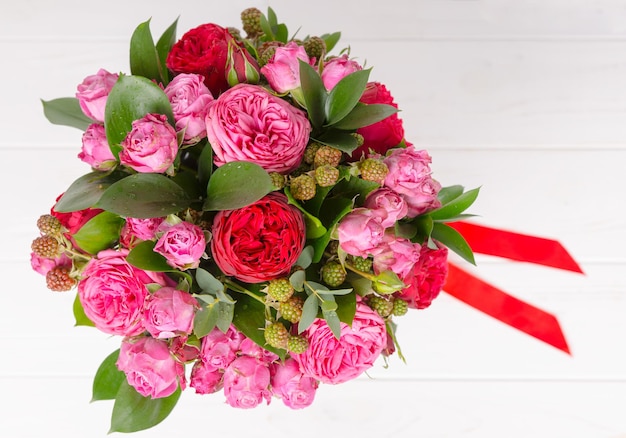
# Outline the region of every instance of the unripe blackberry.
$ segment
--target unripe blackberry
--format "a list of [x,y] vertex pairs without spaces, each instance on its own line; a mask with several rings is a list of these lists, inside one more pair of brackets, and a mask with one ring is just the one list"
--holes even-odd
[[280,302],[286,301],[293,295],[294,291],[293,287],[287,278],[281,278],[268,281],[267,294],[274,300]]
[[302,174],[292,179],[290,183],[290,187],[291,193],[294,198],[298,200],[307,200],[311,199],[315,196],[316,190],[316,183],[314,179],[307,174]]
[[337,287],[341,285],[345,280],[346,276],[346,272],[343,266],[338,262],[332,261],[327,263],[322,267],[321,272],[322,280],[329,286],[333,287]]
[[316,58],[317,60],[321,59],[324,55],[326,51],[326,46],[325,42],[322,38],[315,36],[309,38],[304,41],[303,46],[308,56],[312,58]]
[[76,284],[76,280],[69,276],[70,272],[68,268],[62,267],[57,266],[51,270],[46,274],[46,280],[47,286],[50,290],[55,291],[68,291]]
[[284,187],[286,183],[286,179],[285,176],[277,172],[270,172],[269,175],[271,179],[274,190],[280,190]]
[[309,343],[305,337],[301,336],[290,336],[288,340],[287,347],[288,351],[294,354],[299,354],[303,353],[308,349]]
[[405,315],[408,311],[408,305],[406,301],[396,298],[393,302],[393,308],[392,312],[394,316],[401,316]]
[[381,317],[385,318],[389,316],[392,312],[394,307],[394,302],[392,301],[376,295],[371,295],[368,301],[369,306],[378,313]]
[[261,19],[262,13],[259,9],[252,7],[248,8],[241,12],[241,18],[243,30],[244,30],[249,38],[253,38],[258,35],[262,33],[261,23]]
[[59,242],[55,237],[46,235],[35,238],[31,244],[31,248],[34,253],[41,257],[50,258],[56,258],[59,254]]
[[328,244],[326,250],[326,252],[331,253],[329,254],[335,255],[338,253],[339,245],[339,241],[337,240],[331,240]]
[[373,263],[372,259],[368,258],[364,258],[356,256],[350,256],[350,261],[355,268],[360,271],[365,272],[370,272],[372,268]]
[[258,55],[258,62],[261,67],[268,63],[274,55],[277,47],[283,46],[283,43],[276,41],[269,41],[261,44],[257,51]]
[[316,151],[314,159],[314,167],[319,167],[324,165],[328,165],[332,167],[338,166],[341,160],[342,156],[342,152],[338,149],[325,145],[323,145]]
[[292,323],[297,323],[300,319],[302,315],[302,310],[304,301],[301,297],[297,296],[292,296],[286,301],[280,303],[278,309],[280,313],[282,318]]
[[227,29],[230,35],[237,41],[241,42],[242,40],[241,34],[239,30],[240,29],[238,29],[234,27],[228,27]]
[[364,143],[364,139],[363,135],[356,132],[355,131],[352,135],[357,141],[357,147],[359,147],[363,145]]
[[55,236],[60,234],[62,229],[61,222],[55,217],[49,214],[46,214],[39,217],[37,221],[37,227],[43,234]]
[[389,171],[387,165],[381,161],[373,158],[368,158],[358,163],[358,167],[360,171],[362,179],[375,182],[382,184]]
[[311,142],[313,143],[308,144],[305,150],[304,155],[304,161],[308,164],[313,164],[315,159],[315,155],[318,150],[322,145],[322,144],[315,142]]
[[269,345],[275,348],[280,348],[284,349],[287,348],[288,341],[290,336],[288,331],[284,325],[279,322],[275,322],[266,327],[264,333],[264,337],[268,345]]
[[334,185],[337,181],[339,177],[339,171],[336,167],[332,167],[328,165],[322,165],[324,166],[317,167],[315,171],[315,179],[318,185],[322,187],[328,187]]

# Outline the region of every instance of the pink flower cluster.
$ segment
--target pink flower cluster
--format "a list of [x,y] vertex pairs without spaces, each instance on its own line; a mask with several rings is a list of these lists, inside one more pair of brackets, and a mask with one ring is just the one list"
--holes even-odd
[[272,396],[280,398],[286,406],[295,409],[307,407],[313,402],[318,383],[314,378],[306,376],[301,372],[296,361],[289,358],[283,361],[276,355],[260,347],[231,326],[226,334],[216,329],[203,338],[199,358],[192,368],[190,384],[199,394],[210,394],[222,390],[229,405],[240,408],[253,408],[264,402],[270,403]]

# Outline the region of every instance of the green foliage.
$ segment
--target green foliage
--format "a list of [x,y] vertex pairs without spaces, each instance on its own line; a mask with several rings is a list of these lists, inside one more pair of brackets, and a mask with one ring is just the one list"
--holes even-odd
[[59,98],[47,101],[42,100],[42,103],[45,117],[53,124],[73,127],[85,131],[89,125],[95,122],[85,115],[80,107],[78,99],[73,97],[66,97],[64,98]]
[[95,325],[86,315],[83,307],[77,294],[74,300],[73,305],[73,312],[75,320],[75,326],[80,326],[95,327]]
[[134,246],[129,253],[126,259],[128,263],[140,269],[155,272],[165,272],[172,271],[175,269],[168,264],[164,256],[154,251],[156,243],[155,241],[143,241]]
[[94,377],[92,389],[92,401],[109,400],[115,399],[121,385],[126,379],[125,374],[117,368],[116,364],[120,350],[118,349],[105,358],[99,367]]
[[142,23],[137,27],[132,35],[130,43],[130,67],[132,75],[140,76],[160,82],[163,82],[163,78],[161,65],[161,61],[158,54],[149,28],[150,20]]
[[105,190],[96,206],[124,217],[145,218],[163,217],[169,214],[176,213],[188,207],[191,202],[186,192],[170,178],[160,174],[138,173],[126,177],[116,182]]
[[64,193],[55,206],[56,211],[65,213],[77,211],[93,207],[100,199],[107,188],[128,174],[120,172],[107,173],[95,171],[82,176],[73,182]]
[[124,219],[113,213],[103,211],[91,219],[81,227],[79,231],[74,234],[74,240],[79,247],[90,254],[96,254],[100,251],[111,247],[119,238],[121,228],[124,223]]
[[203,210],[231,210],[241,208],[251,204],[262,198],[273,190],[271,178],[267,172],[261,167],[254,163],[241,161],[227,163],[218,168],[212,175],[209,181],[207,189],[207,197],[204,204]]
[[180,388],[175,391],[172,395],[164,398],[153,399],[149,397],[143,397],[131,386],[124,380],[121,384],[115,398],[112,415],[111,424],[109,433],[118,432],[129,433],[147,429],[155,426],[165,419],[171,412],[180,398],[181,392]]
[[431,238],[441,243],[470,263],[475,265],[475,261],[473,251],[461,234],[453,228],[443,223],[435,222],[432,229]]
[[266,344],[263,332],[265,325],[265,306],[262,302],[247,295],[238,293],[234,311],[233,322],[236,328],[258,345],[267,350],[273,352],[278,355],[281,359],[285,359],[285,350],[274,348]]

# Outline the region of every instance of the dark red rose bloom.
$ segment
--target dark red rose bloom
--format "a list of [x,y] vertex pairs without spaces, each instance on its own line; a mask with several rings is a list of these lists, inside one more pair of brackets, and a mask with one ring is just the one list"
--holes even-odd
[[193,73],[202,75],[205,83],[215,98],[229,87],[226,74],[226,69],[228,50],[228,31],[223,27],[210,23],[201,25],[188,31],[174,45],[168,55],[166,62],[167,67],[174,73]]
[[285,195],[277,193],[271,193],[259,201],[237,210],[220,211],[214,218],[212,230],[211,250],[214,260],[223,273],[249,283],[257,283],[287,275],[305,246],[305,225],[302,213],[288,202]]
[[417,263],[415,263],[413,271],[408,277],[402,280],[409,286],[398,294],[398,297],[407,301],[409,308],[422,309],[429,307],[434,299],[438,296],[444,285],[448,273],[447,261],[448,249],[443,246],[437,249],[430,249],[427,245],[423,245],[420,253],[420,257]]
[[[352,153],[352,160],[359,160],[363,154],[368,155],[370,148],[383,156],[390,149],[398,145],[404,139],[404,130],[402,121],[396,113],[374,124],[357,129],[357,133],[361,134],[364,138],[364,144]],[[390,93],[384,85],[377,82],[370,82],[367,86],[359,102],[367,104],[386,104],[391,105],[397,109],[398,107]]]
[[[67,234],[72,235],[76,233],[84,224],[104,210],[100,209],[94,209],[90,208],[82,210],[66,213],[56,211],[53,206],[50,211],[50,214],[55,217],[61,222],[62,226],[68,230]],[[57,197],[56,202],[61,198],[62,194]]]

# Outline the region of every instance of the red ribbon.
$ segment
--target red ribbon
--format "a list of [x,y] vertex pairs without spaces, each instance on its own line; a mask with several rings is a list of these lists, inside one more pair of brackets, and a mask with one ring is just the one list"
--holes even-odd
[[[490,284],[461,269],[453,263],[449,263],[449,272],[443,290],[449,294],[471,306],[509,325],[566,353],[571,354],[566,340],[557,318],[553,315],[510,295]],[[474,252],[566,270],[579,273],[584,273],[580,267],[560,243],[553,240],[462,222],[448,223],[462,234]]]

